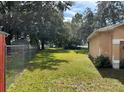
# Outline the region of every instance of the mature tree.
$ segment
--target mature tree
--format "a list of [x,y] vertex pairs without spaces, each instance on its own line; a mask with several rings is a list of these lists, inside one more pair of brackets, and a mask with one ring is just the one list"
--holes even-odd
[[[61,29],[62,29],[63,21],[63,14],[62,16],[63,7],[62,9],[57,7],[61,6],[60,7],[62,6],[58,5],[56,5],[61,3],[59,2],[56,4],[56,2],[43,2],[44,4],[45,5],[41,7],[42,11],[41,10],[37,11],[39,12],[37,16],[39,17],[36,17],[38,22],[37,26],[39,31],[38,32],[38,36],[42,43],[42,49],[44,49],[44,45],[46,41],[51,41],[51,40],[55,41],[56,37],[56,34],[60,33]],[[34,6],[38,6],[40,4],[38,3]],[[64,5],[65,9],[66,8],[65,6],[65,2]],[[68,6],[67,4],[66,6]]]
[[37,41],[41,40],[42,44],[42,49],[44,49],[44,46],[45,42],[50,41],[50,42],[52,41],[53,42],[58,33],[62,32],[63,26],[63,11],[69,8],[72,4],[72,2],[62,1],[64,2],[56,1],[57,2],[49,1],[22,1],[18,2],[8,1],[1,1],[0,4],[0,11],[1,17],[0,21],[1,21],[0,25],[3,26],[5,32],[8,32],[10,35],[8,39],[9,42],[14,34],[15,35],[16,35],[17,40],[19,38],[21,33],[23,32],[25,35],[26,36],[27,34],[31,36],[33,40],[32,41],[36,40]]
[[83,16],[83,22],[81,27],[80,28],[79,30],[78,28],[78,33],[79,35],[78,36],[80,37],[80,41],[81,39],[85,45],[85,42],[86,44],[87,38],[89,35],[90,34],[93,32],[94,28],[94,15],[90,8],[87,8],[84,13]]
[[1,15],[0,21],[0,25],[4,28],[1,30],[5,30],[4,31],[9,33],[10,34],[8,38],[9,40],[12,38],[12,34],[14,33],[14,31],[12,31],[17,29],[17,25],[19,25],[20,21],[18,19],[19,14],[20,15],[18,11],[18,6],[19,6],[18,2],[14,2],[4,1],[0,1],[0,17]]
[[76,44],[79,45],[81,44],[81,39],[79,33],[79,31],[78,31],[80,27],[81,27],[83,22],[82,15],[83,14],[78,13],[77,12],[74,17],[72,17],[71,25],[72,31],[71,32],[72,36],[71,34],[72,41],[71,42],[75,43],[75,45],[76,47]]
[[76,31],[78,30],[74,30],[72,27],[72,23],[68,22],[65,22],[64,26],[65,28],[65,33],[64,35],[63,33],[64,37],[63,39],[65,43],[63,44],[64,46],[62,47],[67,48],[72,48],[70,49],[75,48],[76,48],[78,44],[79,46],[80,44],[80,40],[78,39],[81,39],[77,36],[77,32]]
[[73,18],[72,16],[72,25],[75,29],[75,27],[78,28],[82,25],[82,20],[83,22],[82,18],[82,14],[78,13],[77,12]]
[[124,18],[123,16],[124,14],[124,3],[121,1],[101,1],[97,2],[97,14],[96,15],[97,19],[97,23],[99,27],[103,27],[109,25],[118,23],[123,22]]

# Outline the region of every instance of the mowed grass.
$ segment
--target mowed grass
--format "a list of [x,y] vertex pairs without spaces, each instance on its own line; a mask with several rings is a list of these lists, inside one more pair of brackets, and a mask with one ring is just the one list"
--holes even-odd
[[58,92],[64,92],[62,91],[70,92],[75,91],[73,92],[80,91],[78,92],[83,91],[124,91],[124,86],[119,80],[111,78],[108,78],[102,77],[98,70],[95,67],[89,59],[86,53],[86,51],[82,50],[73,50],[53,49],[46,49],[48,50],[41,51],[37,54],[33,60],[28,63],[27,62],[27,67],[16,80],[15,83],[11,84],[11,86],[6,90],[9,91],[23,91],[28,92],[35,91],[39,92],[46,91],[53,92],[51,91]]

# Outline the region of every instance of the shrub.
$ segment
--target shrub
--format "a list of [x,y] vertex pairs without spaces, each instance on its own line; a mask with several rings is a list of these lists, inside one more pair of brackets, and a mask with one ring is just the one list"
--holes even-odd
[[124,59],[120,61],[120,67],[123,68],[124,68]]
[[94,62],[94,57],[92,57],[89,53],[88,55],[89,59],[93,62]]
[[99,68],[107,67],[110,66],[110,62],[109,57],[106,57],[102,55],[100,56],[98,56],[95,60],[95,66]]

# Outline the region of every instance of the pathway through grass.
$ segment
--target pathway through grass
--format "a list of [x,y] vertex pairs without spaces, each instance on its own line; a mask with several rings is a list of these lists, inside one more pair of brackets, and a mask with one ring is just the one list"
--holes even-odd
[[87,55],[83,53],[86,51],[76,50],[72,50],[54,49],[47,49],[49,50],[45,50],[38,53],[34,59],[27,64],[28,65],[27,67],[18,78],[17,78],[15,83],[11,85],[7,91],[60,91],[58,92],[65,91],[124,91],[124,85],[119,82],[118,80],[110,78],[103,78],[94,66],[90,60],[89,60]]

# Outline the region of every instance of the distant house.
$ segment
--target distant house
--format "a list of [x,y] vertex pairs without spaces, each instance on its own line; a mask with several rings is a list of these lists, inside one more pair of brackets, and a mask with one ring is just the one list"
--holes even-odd
[[[89,53],[92,57],[96,58],[96,57],[101,55],[108,56],[114,68],[119,69],[121,62],[123,65],[124,59],[124,24],[117,24],[113,25],[101,28],[95,31],[88,37],[89,47]],[[116,65],[116,66],[113,65],[117,64]]]

